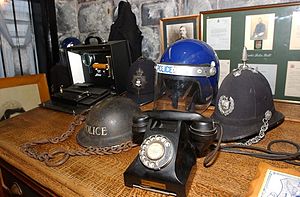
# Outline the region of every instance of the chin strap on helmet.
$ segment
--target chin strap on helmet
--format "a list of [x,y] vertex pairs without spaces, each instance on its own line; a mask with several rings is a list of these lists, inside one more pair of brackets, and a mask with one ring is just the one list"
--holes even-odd
[[238,144],[247,146],[251,146],[250,145],[258,143],[260,140],[264,138],[265,134],[265,133],[268,129],[269,125],[268,121],[270,120],[272,116],[272,112],[269,110],[268,109],[265,113],[265,115],[263,119],[262,118],[263,125],[261,127],[258,135],[250,139],[243,143],[238,143]]

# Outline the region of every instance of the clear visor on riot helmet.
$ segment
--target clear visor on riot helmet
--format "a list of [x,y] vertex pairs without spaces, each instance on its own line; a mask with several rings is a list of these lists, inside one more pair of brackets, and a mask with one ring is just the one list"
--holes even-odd
[[188,111],[192,111],[203,112],[211,103],[213,95],[213,91],[209,78],[212,74],[211,65],[182,65],[159,63],[156,67],[156,74],[154,104],[154,110],[165,110]]

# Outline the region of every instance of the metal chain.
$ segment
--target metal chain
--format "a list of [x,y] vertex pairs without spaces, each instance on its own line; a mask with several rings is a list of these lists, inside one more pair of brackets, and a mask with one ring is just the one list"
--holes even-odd
[[265,134],[265,133],[268,129],[269,125],[268,121],[270,120],[272,116],[272,112],[268,110],[265,112],[265,116],[262,120],[263,124],[261,127],[258,135],[250,139],[243,143],[239,143],[239,145],[241,145],[250,146],[250,145],[258,143],[260,140],[264,138]]
[[79,156],[102,155],[107,155],[120,153],[120,152],[129,150],[138,145],[130,141],[128,141],[120,144],[108,147],[88,147],[84,149],[74,150],[57,149],[50,153],[48,152],[44,152],[40,153],[33,148],[33,147],[44,144],[57,144],[64,141],[70,137],[74,132],[77,126],[81,125],[86,121],[86,116],[90,110],[90,109],[84,111],[80,114],[75,116],[74,120],[71,122],[67,131],[60,135],[52,138],[44,139],[33,141],[23,144],[20,148],[22,152],[30,157],[45,163],[47,166],[54,167],[59,166],[63,164],[67,161],[70,156]]

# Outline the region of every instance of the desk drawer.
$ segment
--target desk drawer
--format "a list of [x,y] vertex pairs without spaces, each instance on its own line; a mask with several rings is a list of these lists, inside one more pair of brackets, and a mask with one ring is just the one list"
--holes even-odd
[[17,196],[30,197],[51,196],[55,196],[53,193],[46,188],[41,185],[33,180],[29,177],[17,169],[3,161],[4,160],[0,160],[0,163],[2,178],[3,183],[2,184],[4,192],[7,196]]
[[25,183],[22,181],[18,179],[18,178],[8,171],[6,169],[2,168],[1,170],[3,179],[4,191],[6,193],[9,195],[16,196],[31,196],[33,197],[42,196],[39,194]]

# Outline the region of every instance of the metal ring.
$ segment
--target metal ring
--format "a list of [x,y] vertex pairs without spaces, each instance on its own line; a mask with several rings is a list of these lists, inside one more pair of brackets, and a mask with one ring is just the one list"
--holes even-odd
[[[69,153],[64,150],[57,150],[53,152],[54,153],[49,154],[49,158],[45,159],[45,161],[44,161],[47,166],[51,167],[55,167],[59,166],[63,164],[68,160],[70,156]],[[62,158],[63,159],[61,159],[57,161],[53,161],[53,160],[57,154],[64,154]]]

